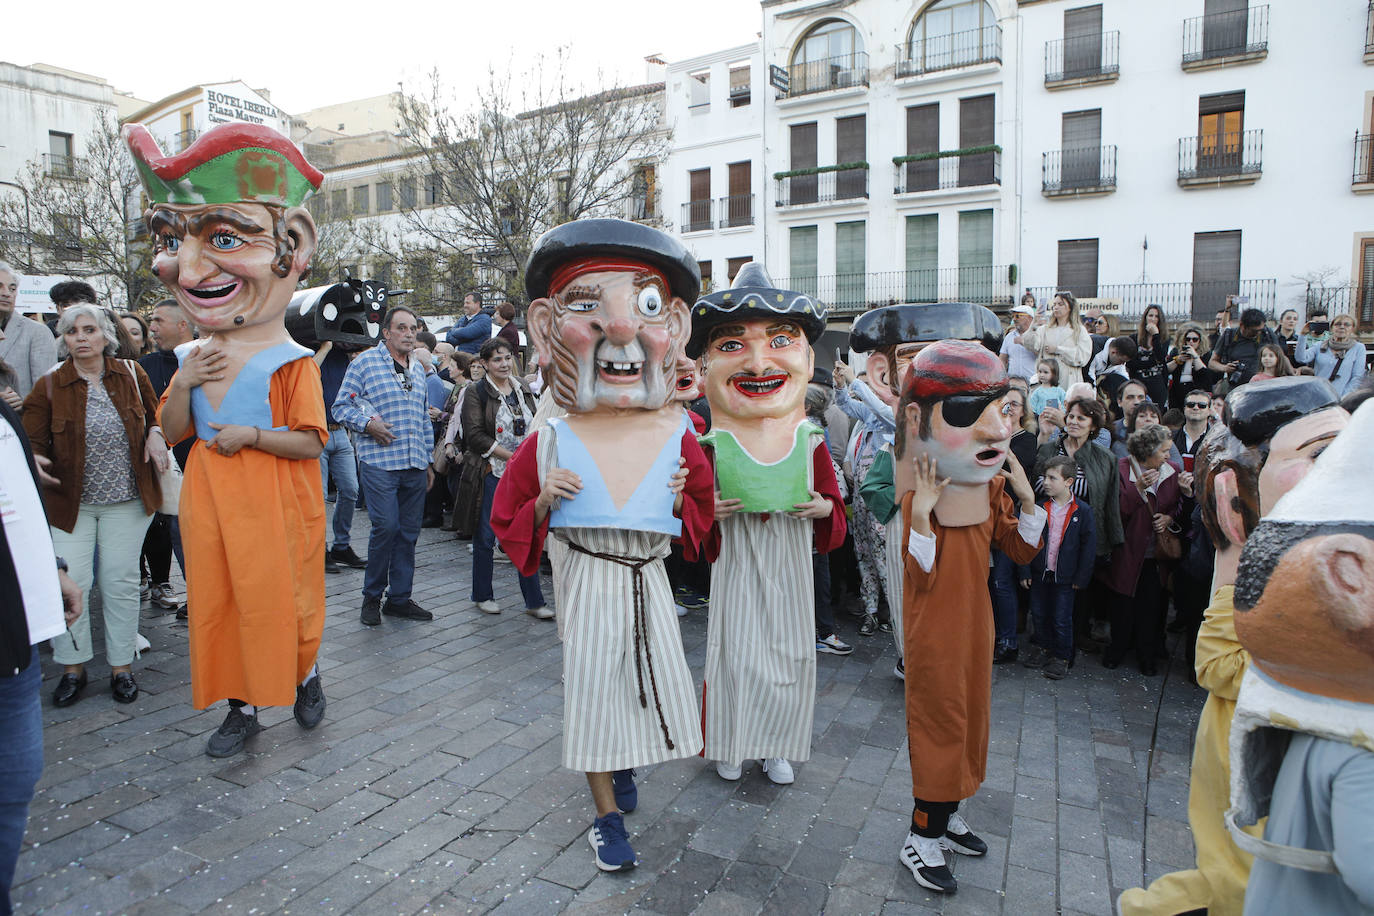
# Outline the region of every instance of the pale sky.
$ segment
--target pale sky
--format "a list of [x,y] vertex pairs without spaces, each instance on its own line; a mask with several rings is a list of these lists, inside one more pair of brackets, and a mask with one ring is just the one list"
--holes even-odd
[[692,0],[688,3],[661,3],[650,0],[450,0],[446,3],[382,0],[222,3],[179,0],[161,4],[103,0],[69,0],[63,3],[8,3],[0,59],[22,65],[44,63],[101,76],[119,90],[152,102],[192,85],[240,79],[252,87],[268,87],[277,106],[290,113],[393,91],[399,82],[416,87],[436,65],[447,83],[457,86],[483,81],[489,66],[521,72],[561,45],[571,46],[575,76],[593,89],[598,68],[624,85],[644,82],[644,56],[657,52],[670,62],[753,42],[762,22],[758,0]]

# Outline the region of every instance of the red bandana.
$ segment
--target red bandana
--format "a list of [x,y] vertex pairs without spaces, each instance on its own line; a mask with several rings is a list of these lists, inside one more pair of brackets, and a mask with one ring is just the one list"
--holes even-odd
[[660,270],[644,262],[602,257],[589,257],[571,260],[563,264],[553,273],[549,285],[550,295],[561,293],[575,278],[592,272],[613,271],[647,273],[661,282],[665,291],[672,291],[665,276]]

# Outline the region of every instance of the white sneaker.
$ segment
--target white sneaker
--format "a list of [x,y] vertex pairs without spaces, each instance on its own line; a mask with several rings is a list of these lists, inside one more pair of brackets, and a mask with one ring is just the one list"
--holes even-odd
[[151,650],[151,644],[147,638],[140,633],[136,633],[135,646],[135,654],[138,655],[145,651]]
[[792,766],[785,758],[769,758],[762,761],[762,769],[769,779],[776,784],[783,785],[793,784],[795,778]]
[[675,604],[676,615],[680,618],[687,616],[689,609],[680,604]]
[[549,620],[554,618],[554,612],[545,605],[535,608],[526,608],[525,613],[539,620]]
[[500,607],[494,600],[487,600],[476,603],[476,607],[484,613],[494,615],[502,613]]
[[717,761],[716,766],[717,772],[720,777],[728,781],[735,781],[740,779],[742,775],[742,764],[736,764],[732,765]]
[[939,839],[923,837],[914,833],[909,833],[906,842],[903,846],[899,858],[911,871],[918,884],[938,893],[953,893],[957,888],[957,883],[948,867]]
[[500,550],[493,551],[493,562],[510,565],[512,561],[504,551]]
[[176,594],[170,584],[153,584],[150,588],[150,602],[155,605],[164,609],[173,610],[180,606],[183,602],[182,598]]

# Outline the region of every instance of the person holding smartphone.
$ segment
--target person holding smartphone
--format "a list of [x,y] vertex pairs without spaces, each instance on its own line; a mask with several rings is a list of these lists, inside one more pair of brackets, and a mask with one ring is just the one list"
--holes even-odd
[[[1366,348],[1355,336],[1355,319],[1351,315],[1341,314],[1332,319],[1328,325],[1324,322],[1310,321],[1299,338],[1296,350],[1297,362],[1311,365],[1314,375],[1331,383],[1341,397],[1356,389],[1366,374]],[[1318,344],[1318,335],[1324,335],[1329,326],[1329,336]]]

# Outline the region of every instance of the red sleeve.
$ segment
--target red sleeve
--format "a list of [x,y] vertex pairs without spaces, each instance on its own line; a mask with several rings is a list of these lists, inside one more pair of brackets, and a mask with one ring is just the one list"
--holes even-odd
[[[721,547],[721,536],[720,527],[714,516],[714,476],[713,449],[701,446],[698,442],[697,451],[701,454],[704,465],[703,483],[711,488],[711,514],[702,521],[703,525],[702,532],[698,540],[694,542],[683,537],[684,558],[689,562],[704,560],[712,564],[718,559]],[[684,535],[686,534],[687,522],[685,517],[686,499],[684,505]],[[692,485],[691,477],[689,473],[689,489]],[[684,456],[688,453],[684,443]]]
[[840,493],[830,453],[823,440],[812,451],[814,488],[832,503],[832,512],[828,518],[814,520],[814,538],[817,551],[821,553],[829,553],[843,544],[847,530],[847,526],[844,501]]
[[548,532],[548,516],[537,526],[534,521],[535,503],[540,491],[537,460],[538,434],[527,438],[517,449],[508,463],[495,491],[490,521],[494,534],[520,574],[528,576],[537,574],[544,542]]
[[686,430],[682,436],[681,451],[688,474],[680,517],[682,521],[682,531],[680,538],[686,559],[693,562],[700,553],[702,546],[714,526],[714,470],[692,430]]
[[705,418],[695,411],[688,409],[687,414],[695,430],[697,435],[703,435],[707,432],[707,428]]

